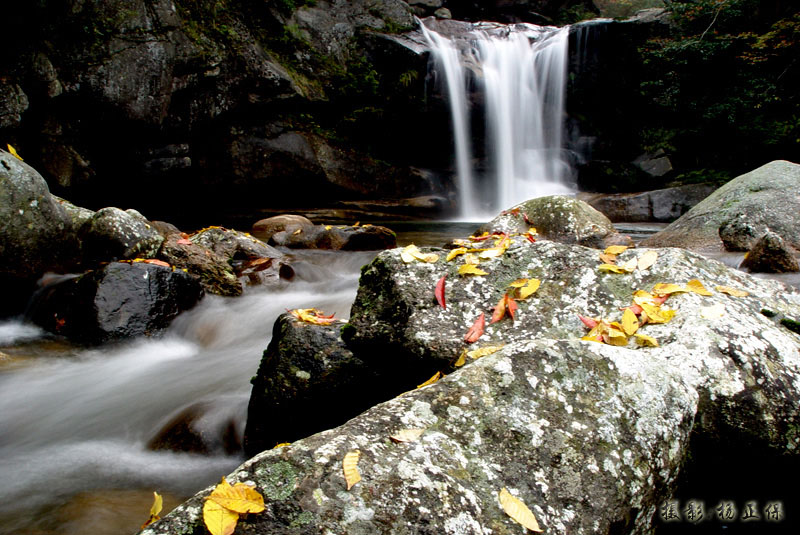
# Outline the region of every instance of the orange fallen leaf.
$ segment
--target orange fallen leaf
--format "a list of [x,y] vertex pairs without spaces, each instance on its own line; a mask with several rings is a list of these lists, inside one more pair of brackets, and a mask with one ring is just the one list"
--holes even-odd
[[288,310],[289,313],[297,319],[304,322],[319,325],[332,325],[335,321],[334,314],[328,316],[324,315],[321,311],[315,308],[310,308],[306,309],[298,309]]
[[160,519],[159,514],[163,507],[163,497],[156,492],[154,492],[154,501],[152,507],[151,505],[150,514],[148,520],[141,526],[140,531],[146,527],[156,521]]
[[179,245],[193,245],[193,243],[190,239],[186,238],[182,238],[178,240],[175,242]]
[[522,501],[510,494],[506,488],[502,488],[500,492],[498,498],[504,512],[515,521],[531,531],[538,532],[542,531],[533,513]]
[[484,334],[485,324],[485,313],[481,313],[470,328],[465,336],[465,343],[472,343],[476,341]]

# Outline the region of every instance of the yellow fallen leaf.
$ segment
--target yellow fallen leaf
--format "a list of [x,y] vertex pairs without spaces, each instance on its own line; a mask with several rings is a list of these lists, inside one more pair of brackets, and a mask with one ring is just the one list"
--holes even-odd
[[675,311],[673,310],[668,310],[646,303],[641,303],[640,305],[647,316],[647,323],[658,324],[669,322],[674,317]]
[[510,494],[505,487],[499,493],[499,502],[504,512],[511,518],[529,530],[536,532],[542,532],[542,531],[533,513],[522,501]]
[[437,254],[431,253],[422,253],[414,244],[410,244],[401,251],[401,258],[404,262],[409,263],[415,260],[427,263],[434,263],[438,261],[439,257]]
[[634,303],[640,305],[644,303],[652,305],[655,305],[655,296],[643,290],[637,290],[634,294],[633,299]]
[[658,347],[658,342],[653,338],[647,335],[637,333],[634,334],[638,345],[648,347]]
[[465,247],[460,247],[450,251],[447,256],[446,259],[448,262],[460,255],[464,254],[468,252],[468,249]]
[[602,335],[604,342],[610,345],[621,346],[627,345],[628,339],[623,329],[622,325],[616,322],[612,322],[606,332]]
[[541,282],[539,279],[530,279],[526,285],[517,289],[516,299],[526,299],[532,295],[537,291],[540,286]]
[[458,272],[461,275],[472,275],[481,276],[488,275],[488,273],[482,270],[473,264],[464,264],[459,267]]
[[436,383],[442,376],[441,372],[436,372],[432,377],[427,380],[416,387],[416,388],[420,388]]
[[345,455],[342,463],[344,475],[348,491],[357,483],[361,480],[361,476],[357,466],[360,456],[360,450],[352,450]]
[[749,295],[749,292],[731,287],[727,286],[716,286],[715,289],[719,292],[735,297],[744,297]]
[[505,345],[498,345],[496,346],[487,346],[475,349],[467,352],[467,356],[473,359],[477,359],[486,356],[490,355],[502,349]]
[[514,288],[520,288],[525,286],[528,284],[529,280],[528,278],[522,278],[516,280],[509,284],[509,287]]
[[658,296],[670,295],[676,293],[681,293],[687,291],[686,287],[675,284],[667,283],[658,283],[653,287],[652,293]]
[[625,308],[622,318],[622,325],[624,333],[629,336],[634,334],[638,330],[639,326],[639,322],[637,317],[635,313],[629,308]]
[[647,269],[653,265],[657,261],[658,257],[658,253],[654,250],[648,250],[639,257],[637,261],[637,268],[642,271]]
[[628,247],[626,246],[615,245],[607,247],[604,251],[604,254],[609,255],[618,255],[628,249]]
[[224,507],[213,500],[207,499],[204,504],[203,509],[203,516],[204,522],[209,531],[213,535],[229,535],[233,534],[239,519],[239,514]]
[[289,311],[291,315],[301,321],[317,325],[332,325],[336,320],[332,317],[334,315],[326,316],[319,310],[315,308],[309,308],[307,309],[294,309]]
[[159,514],[163,507],[163,497],[156,492],[154,492],[154,501],[151,507],[148,520],[141,526],[140,531],[146,527],[156,521],[160,519]]
[[24,161],[22,157],[18,154],[14,147],[9,144],[7,144],[8,152],[15,157],[21,161]]
[[468,253],[464,255],[464,259],[463,260],[464,264],[479,265],[480,261],[476,255],[472,253]]
[[288,446],[292,443],[284,442],[283,443],[279,443],[275,445],[272,449],[277,449]]
[[229,510],[240,514],[262,512],[265,508],[263,496],[253,488],[243,483],[237,483],[231,486],[223,476],[221,483],[217,485],[206,500],[212,501]]
[[422,429],[416,428],[414,429],[401,429],[397,432],[389,437],[393,442],[399,443],[416,442],[426,430]]
[[466,362],[467,351],[465,348],[461,353],[458,358],[453,365],[455,367],[459,367],[463,366]]
[[303,229],[302,228],[298,228],[291,234],[294,235],[298,235],[302,233],[303,231]]
[[693,279],[688,281],[686,285],[686,289],[694,293],[705,296],[709,296],[713,295],[710,291],[705,288],[701,281],[697,279]]
[[607,272],[621,274],[629,273],[632,271],[616,265],[606,263],[598,265],[597,269],[602,272]]
[[705,319],[712,320],[717,319],[725,315],[725,309],[723,304],[719,303],[713,305],[701,308],[700,312],[700,316]]
[[332,228],[332,226],[331,225],[327,225],[323,228],[325,228],[325,230],[331,230]]

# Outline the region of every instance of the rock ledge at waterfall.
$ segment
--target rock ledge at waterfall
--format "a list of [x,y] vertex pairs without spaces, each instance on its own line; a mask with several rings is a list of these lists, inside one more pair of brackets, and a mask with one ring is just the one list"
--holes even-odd
[[[458,276],[459,259],[445,261],[446,250],[425,249],[441,255],[437,263],[403,262],[400,249],[382,252],[363,272],[349,323],[342,329],[348,348],[368,366],[417,375],[403,393],[334,428],[253,457],[231,474],[228,481],[249,481],[266,497],[267,511],[242,518],[236,532],[297,534],[326,533],[433,533],[460,534],[517,533],[523,530],[499,507],[498,492],[505,487],[532,510],[546,533],[651,533],[658,521],[658,508],[671,497],[696,438],[711,444],[714,454],[764,452],[781,460],[782,466],[796,466],[800,447],[800,337],[774,320],[778,317],[800,318],[800,293],[775,281],[764,281],[681,249],[660,249],[654,266],[624,275],[598,271],[598,250],[516,236],[504,255],[481,263],[488,276]],[[656,283],[684,284],[698,278],[712,294],[681,293],[670,296],[664,306],[675,311],[671,322],[642,326],[641,332],[658,340],[659,347],[639,347],[631,340],[624,348],[579,339],[587,332],[577,314],[618,321],[636,289],[652,290]],[[489,314],[515,279],[540,278],[540,290],[520,303],[516,315],[488,325],[479,340],[468,347],[463,337],[480,313]],[[201,508],[209,487],[142,532],[149,535],[203,532]],[[341,460],[351,450],[359,450],[362,481],[347,491]],[[496,353],[454,367],[463,349],[503,345]],[[388,438],[403,428],[421,432],[418,440],[396,442]],[[446,309],[437,304],[433,287],[445,275]],[[436,370],[447,374],[439,382],[414,390]],[[641,257],[647,250],[630,249],[619,255],[619,262]],[[716,290],[721,285],[749,292],[746,297],[734,297]],[[772,486],[775,499],[784,499],[787,511],[796,506],[780,488]],[[357,397],[359,384],[342,386]]]

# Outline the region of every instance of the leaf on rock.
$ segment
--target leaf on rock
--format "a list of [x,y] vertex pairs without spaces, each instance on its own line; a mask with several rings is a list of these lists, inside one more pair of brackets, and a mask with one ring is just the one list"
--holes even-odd
[[178,240],[175,242],[179,245],[193,245],[193,243],[190,239],[186,238],[182,238]]
[[682,293],[688,291],[686,287],[680,285],[669,283],[657,283],[651,292],[657,296],[661,296],[670,295],[676,293]]
[[150,258],[146,259],[141,260],[142,263],[152,264],[170,268],[173,267],[168,263],[166,262],[161,260]]
[[446,278],[446,274],[440,278],[436,284],[435,289],[435,297],[438,304],[444,309],[446,309],[445,290]]
[[303,231],[303,229],[302,228],[298,228],[291,234],[294,235],[298,235],[302,233]]
[[459,267],[458,272],[461,275],[470,275],[483,276],[488,275],[488,273],[479,268],[474,264],[464,264]]
[[146,527],[156,521],[160,519],[159,514],[163,507],[163,497],[156,492],[154,492],[154,501],[151,507],[148,520],[141,526],[140,531]]
[[466,334],[464,339],[466,343],[472,343],[476,341],[484,334],[485,326],[485,313],[481,313],[470,328]]
[[686,285],[686,289],[691,292],[704,296],[709,296],[713,295],[710,291],[705,288],[701,281],[697,279],[693,279],[688,281]]
[[658,253],[654,250],[648,250],[640,256],[637,261],[637,268],[643,271],[654,265],[658,258]]
[[637,257],[633,257],[620,264],[618,264],[620,268],[628,272],[634,272],[637,268]]
[[674,317],[675,311],[673,310],[665,310],[660,308],[660,307],[645,303],[641,303],[640,305],[647,316],[647,323],[658,324],[669,322]]
[[612,322],[606,332],[602,334],[603,340],[606,344],[618,346],[625,346],[628,342],[628,338],[621,325],[617,322]]
[[275,445],[272,449],[277,449],[288,446],[292,443],[286,442],[282,442],[284,443],[279,443]]
[[749,292],[731,287],[727,286],[716,286],[715,289],[719,292],[735,297],[744,297],[749,295]]
[[463,349],[461,353],[458,358],[454,363],[453,366],[457,368],[462,366],[466,363],[467,349]]
[[520,288],[526,286],[528,283],[529,279],[525,278],[521,278],[516,280],[509,284],[509,287],[514,288]]
[[18,154],[14,147],[9,144],[7,144],[8,152],[15,157],[21,161],[24,161],[22,157]]
[[578,314],[578,316],[581,321],[587,328],[592,329],[596,327],[600,321],[596,319],[584,316]]
[[467,352],[467,356],[473,359],[477,359],[486,356],[490,355],[501,350],[505,345],[497,345],[495,346],[486,346]]
[[629,273],[633,270],[624,268],[620,266],[612,264],[605,263],[598,265],[597,269],[602,272],[622,274]]
[[324,315],[321,311],[315,308],[310,308],[306,309],[297,309],[289,310],[290,314],[299,320],[308,323],[318,325],[331,325],[336,321],[333,314],[329,316]]
[[221,483],[217,485],[207,499],[215,502],[221,506],[233,512],[241,514],[262,512],[265,508],[263,496],[253,488],[243,483],[237,483],[231,486],[223,476]]
[[211,499],[207,499],[204,504],[203,509],[203,516],[204,522],[209,531],[213,535],[229,535],[233,534],[239,519],[239,514],[224,507]]
[[616,256],[614,255],[610,255],[603,253],[602,252],[599,256],[601,263],[605,264],[609,264],[613,265],[616,264]]
[[401,443],[416,442],[421,436],[424,433],[425,429],[413,428],[415,429],[401,429],[397,432],[389,437],[393,442],[397,443]]
[[658,342],[653,338],[647,335],[641,334],[636,332],[634,335],[639,346],[650,347],[658,347]]
[[401,251],[401,258],[405,263],[410,263],[416,260],[417,261],[428,263],[434,263],[438,261],[439,257],[437,254],[431,253],[424,253],[417,248],[414,244],[410,244]]
[[541,282],[539,279],[533,279],[527,280],[526,278],[527,282],[523,287],[517,287],[515,295],[517,299],[526,299],[532,295],[537,291],[540,286]]
[[352,450],[345,455],[342,463],[344,475],[348,491],[357,483],[361,480],[361,476],[357,466],[360,456],[360,450]]
[[629,307],[624,310],[622,318],[622,325],[624,333],[629,336],[633,335],[637,331],[639,327],[639,322],[637,317],[635,313]]
[[464,264],[474,265],[478,265],[480,262],[479,258],[474,254],[472,253],[468,253],[464,255]]
[[628,249],[628,247],[626,246],[617,245],[613,245],[608,247],[604,250],[604,254],[609,255],[618,255]]
[[430,378],[416,387],[418,389],[435,383],[439,381],[442,377],[442,372],[438,371]]
[[494,247],[492,248],[484,249],[478,253],[479,258],[483,259],[487,259],[496,258],[502,256],[505,252],[507,248],[501,247]]
[[458,247],[458,248],[451,250],[448,254],[446,258],[446,261],[450,261],[457,257],[457,256],[462,255],[468,252],[468,249],[465,247]]
[[502,488],[499,494],[499,502],[504,512],[511,518],[529,530],[536,532],[542,532],[542,531],[532,511],[522,501],[510,494],[506,488]]

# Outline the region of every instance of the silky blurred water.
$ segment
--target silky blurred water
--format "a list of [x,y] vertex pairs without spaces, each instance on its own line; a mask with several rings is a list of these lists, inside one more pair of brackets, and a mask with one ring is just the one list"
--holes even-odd
[[[153,490],[183,498],[220,479],[244,460],[237,455],[205,455],[148,450],[146,443],[179,411],[196,404],[214,409],[204,416],[205,424],[222,428],[232,422],[240,439],[244,429],[251,377],[256,373],[261,356],[270,341],[274,321],[286,309],[316,307],[346,320],[356,291],[360,267],[373,259],[375,252],[353,253],[310,251],[293,254],[296,279],[277,290],[251,288],[240,298],[207,297],[195,308],[176,319],[163,337],[142,339],[85,350],[53,340],[37,328],[18,321],[0,322],[0,482],[0,533],[80,533],[80,523],[74,523],[74,516],[87,507],[75,507],[74,501],[92,504],[92,490],[96,499],[108,500],[112,489],[141,490],[145,501],[138,518],[132,518],[128,532],[134,532],[147,517]],[[93,526],[92,533],[119,533],[117,525],[104,532],[102,526]],[[121,493],[120,503],[107,505],[122,508],[132,496]]]

